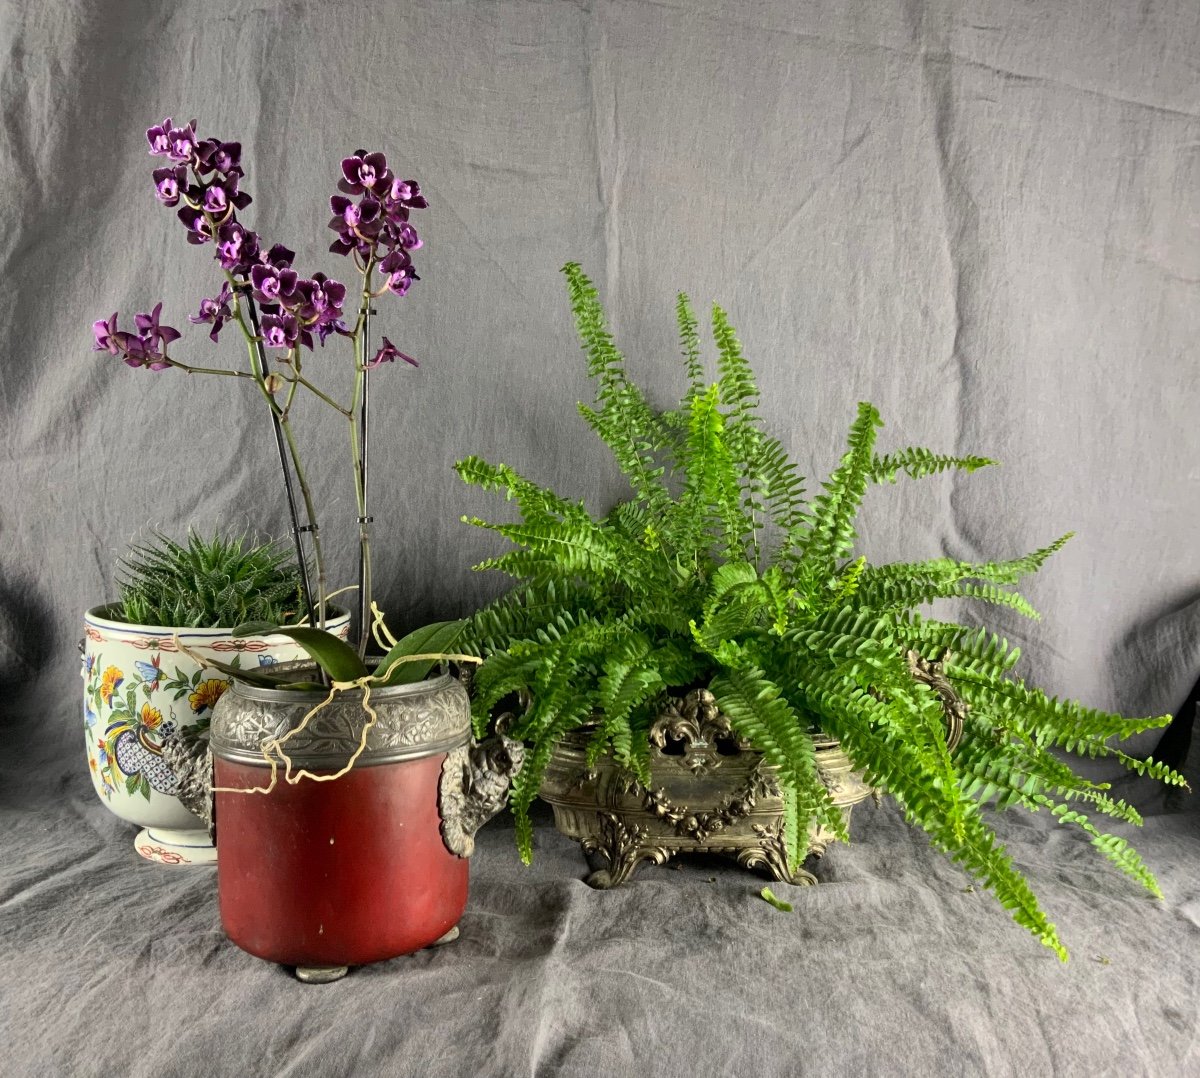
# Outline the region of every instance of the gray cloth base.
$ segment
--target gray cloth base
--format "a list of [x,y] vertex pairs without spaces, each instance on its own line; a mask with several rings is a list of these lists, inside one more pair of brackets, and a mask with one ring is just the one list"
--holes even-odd
[[72,779],[58,804],[34,815],[7,807],[0,822],[12,835],[0,901],[0,1035],[5,1046],[0,1073],[16,1075],[400,1075],[421,1078],[538,1075],[614,1076],[967,1075],[1009,1076],[1188,1075],[1200,1070],[1197,1018],[1200,1001],[1200,818],[1187,801],[1129,782],[1120,790],[1152,813],[1134,841],[1159,876],[1167,898],[1160,903],[1109,867],[1086,843],[1037,817],[1008,814],[998,827],[1073,955],[1064,966],[902,821],[892,803],[856,807],[851,846],[833,845],[818,866],[816,888],[769,884],[795,911],[781,913],[757,896],[766,881],[719,860],[691,859],[643,870],[624,889],[597,893],[581,882],[586,869],[577,847],[540,819],[533,867],[520,866],[505,817],[484,828],[473,862],[470,899],[456,943],[356,970],[333,986],[302,986],[287,970],[242,953],[220,931],[213,869],[164,868],[141,860],[132,849],[133,832]]

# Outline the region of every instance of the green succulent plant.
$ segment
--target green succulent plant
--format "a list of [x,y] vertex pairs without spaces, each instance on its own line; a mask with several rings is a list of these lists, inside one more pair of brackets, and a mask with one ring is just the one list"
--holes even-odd
[[[948,558],[874,566],[854,553],[856,512],[870,484],[989,466],[987,458],[943,456],[918,447],[877,454],[878,412],[860,403],[845,456],[811,498],[781,442],[766,432],[756,411],[760,392],[724,311],[712,309],[718,379],[706,384],[698,324],[686,295],[678,298],[677,314],[688,387],[678,408],[658,413],[628,377],[593,285],[577,264],[565,266],[571,306],[598,395],[580,414],[613,453],[634,494],[602,518],[507,468],[471,456],[456,465],[462,479],[514,501],[522,519],[514,523],[469,522],[496,532],[517,547],[477,565],[516,577],[520,585],[473,617],[467,645],[486,659],[475,677],[474,722],[481,733],[499,702],[517,692],[527,703],[506,730],[531,748],[511,792],[520,855],[528,862],[532,848],[529,813],[555,742],[572,730],[591,729],[591,759],[606,751],[646,784],[649,780],[647,731],[668,693],[706,684],[731,722],[777,768],[786,806],[786,840],[793,865],[806,851],[809,826],[819,824],[846,838],[845,822],[818,776],[812,738],[817,730],[837,738],[867,781],[889,794],[940,849],[991,890],[1016,921],[1065,959],[1057,932],[984,816],[1017,805],[1081,830],[1106,858],[1156,895],[1159,885],[1125,839],[1099,831],[1089,812],[1140,824],[1135,808],[1109,795],[1109,784],[1080,777],[1054,750],[1110,758],[1136,772],[1182,786],[1183,778],[1160,763],[1125,754],[1108,742],[1165,724],[1169,717],[1128,719],[1049,696],[1012,675],[1019,651],[986,630],[940,620],[919,611],[938,598],[970,598],[1038,616],[1012,585],[1041,566],[1070,536],[1019,558],[974,564]],[[964,712],[961,742],[954,748],[947,735],[947,692]]]
[[276,542],[253,543],[244,536],[216,534],[207,539],[190,530],[184,544],[156,531],[151,542],[134,545],[120,563],[118,579],[120,599],[112,610],[122,621],[172,627],[230,627],[253,621],[279,623],[294,619],[303,606],[299,571],[289,551]]

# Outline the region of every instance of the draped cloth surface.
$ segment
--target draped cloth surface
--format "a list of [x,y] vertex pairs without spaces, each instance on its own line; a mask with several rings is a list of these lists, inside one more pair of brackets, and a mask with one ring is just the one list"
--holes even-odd
[[[858,548],[873,560],[1012,558],[1072,529],[1078,536],[1023,590],[1045,618],[967,609],[1023,648],[1020,672],[1051,691],[1136,715],[1170,711],[1200,674],[1197,525],[1200,270],[1200,8],[1183,0],[1032,5],[1007,0],[817,3],[658,0],[171,3],[0,0],[0,721],[3,725],[0,1024],[9,1074],[1183,1074],[1196,1072],[1199,853],[1195,811],[1137,783],[1125,792],[1150,813],[1137,841],[1167,894],[1156,904],[1050,819],[1006,816],[998,827],[1073,951],[1064,968],[903,823],[895,806],[857,810],[853,844],[829,852],[816,889],[779,888],[796,908],[784,915],[760,900],[754,878],[708,862],[648,871],[618,894],[587,890],[576,851],[542,822],[534,867],[517,865],[504,819],[484,832],[460,941],[314,990],[237,951],[220,934],[211,873],[164,870],[136,860],[129,830],[101,807],[85,777],[77,650],[82,610],[113,597],[116,559],[134,536],[225,526],[283,535],[287,520],[260,400],[230,380],[131,370],[91,350],[91,321],[164,303],[162,320],[189,331],[175,352],[200,366],[244,363],[231,329],[218,346],[185,320],[219,285],[214,263],[153,200],[143,129],[169,115],[244,146],[250,225],[297,251],[303,271],[348,276],[324,229],[341,156],[376,147],[429,194],[412,293],[378,300],[378,330],[422,363],[374,375],[372,481],[378,596],[396,630],[471,611],[504,584],[468,568],[501,548],[459,518],[505,510],[452,475],[452,461],[477,452],[603,511],[624,494],[621,477],[573,408],[590,393],[557,269],[575,259],[594,277],[634,375],[662,407],[683,392],[672,310],[677,291],[727,309],[761,381],[763,415],[816,485],[836,463],[857,400],[871,400],[885,417],[880,445],[988,455],[1004,466],[871,490],[863,510]],[[353,579],[354,503],[341,423],[309,407],[298,416],[337,583]],[[322,384],[344,385],[347,357],[332,341],[308,366]]]

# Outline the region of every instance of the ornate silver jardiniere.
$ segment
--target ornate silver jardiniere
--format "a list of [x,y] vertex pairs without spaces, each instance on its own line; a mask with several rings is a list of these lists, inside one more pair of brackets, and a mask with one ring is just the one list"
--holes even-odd
[[[816,883],[816,877],[805,868],[789,869],[784,838],[784,805],[776,771],[750,743],[736,734],[708,691],[702,688],[672,701],[651,727],[650,786],[646,786],[610,756],[602,755],[593,768],[585,760],[590,731],[576,731],[555,745],[539,795],[552,806],[557,830],[580,842],[593,871],[586,881],[595,888],[609,888],[625,882],[642,861],[660,865],[677,853],[710,853],[728,856],[747,868],[763,871],[776,879],[798,884]],[[835,740],[817,735],[814,740],[818,771],[836,805],[849,817],[852,806],[873,794]],[[819,858],[835,836],[819,826],[809,833],[808,854]]]
[[[789,868],[784,833],[784,803],[777,772],[747,740],[738,736],[708,689],[698,689],[671,700],[650,729],[650,786],[645,786],[611,756],[603,755],[589,768],[586,749],[593,730],[574,731],[555,744],[539,793],[552,807],[557,830],[580,842],[592,870],[586,882],[599,889],[624,883],[642,861],[661,865],[678,853],[711,853],[729,856],[744,867],[765,872],[773,878],[795,884],[814,884],[817,878],[804,867]],[[848,827],[852,806],[879,792],[867,784],[836,740],[819,733],[813,736],[817,770],[833,801],[843,812]],[[946,725],[946,742],[952,752],[961,738],[967,707],[944,675],[944,658],[934,663],[911,651],[906,656],[911,673],[939,696]],[[836,835],[817,824],[809,832],[807,858],[820,858]]]

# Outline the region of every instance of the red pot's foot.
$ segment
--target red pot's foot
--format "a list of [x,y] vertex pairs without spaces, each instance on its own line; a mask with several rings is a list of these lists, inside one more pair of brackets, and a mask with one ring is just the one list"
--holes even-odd
[[429,945],[430,948],[437,947],[453,942],[459,938],[460,932],[459,927],[456,925],[449,930],[442,936]]
[[348,972],[348,966],[328,966],[314,967],[296,966],[295,975],[300,982],[311,984],[326,984],[342,979]]

